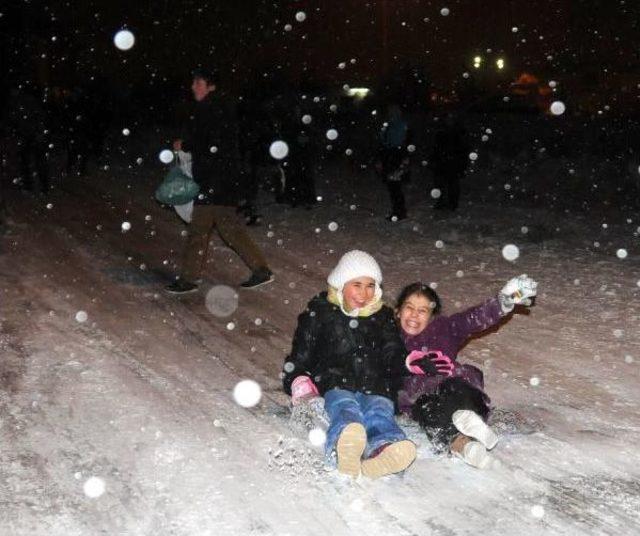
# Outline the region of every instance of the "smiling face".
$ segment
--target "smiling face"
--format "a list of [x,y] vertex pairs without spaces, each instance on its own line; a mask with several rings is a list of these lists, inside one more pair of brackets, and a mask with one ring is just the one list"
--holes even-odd
[[361,277],[348,281],[343,288],[343,300],[345,308],[348,311],[358,308],[358,309],[364,307],[372,301],[375,295],[376,286],[374,278],[368,277]]
[[411,294],[404,302],[397,313],[400,324],[404,332],[410,335],[416,335],[422,332],[427,326],[431,318],[434,305],[428,298],[421,294]]

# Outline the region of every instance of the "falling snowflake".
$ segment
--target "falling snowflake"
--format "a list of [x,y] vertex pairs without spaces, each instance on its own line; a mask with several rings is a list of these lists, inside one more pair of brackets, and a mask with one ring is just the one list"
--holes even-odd
[[441,190],[437,188],[433,188],[430,193],[431,197],[434,199],[439,199],[441,196]]
[[628,254],[627,250],[623,248],[621,248],[616,251],[616,255],[619,259],[623,259],[627,258]]
[[88,315],[85,311],[81,310],[77,312],[75,316],[75,320],[80,323],[85,323],[88,319]]
[[253,380],[242,380],[237,383],[233,390],[233,397],[236,403],[241,406],[246,408],[253,407],[258,404],[261,398],[262,392],[260,385]]
[[273,142],[270,146],[269,151],[270,155],[275,159],[283,159],[288,155],[289,149],[288,145],[284,141],[278,140]]
[[83,490],[86,496],[90,498],[96,498],[102,496],[106,489],[106,486],[104,480],[98,477],[93,476],[86,480],[83,486]]
[[566,108],[565,104],[561,101],[555,101],[551,104],[550,109],[551,113],[556,116],[561,115],[565,112]]
[[329,129],[326,133],[327,140],[328,139],[332,141],[338,138],[338,134],[337,130],[333,129]]
[[539,386],[540,382],[540,378],[536,376],[532,376],[529,381],[530,385],[535,387]]
[[312,121],[312,116],[308,114],[306,114],[302,116],[302,122],[305,124],[310,124]]
[[120,50],[125,51],[130,50],[134,46],[135,42],[135,37],[131,31],[127,30],[120,30],[114,35],[113,41],[116,47]]
[[450,13],[450,9],[446,7],[445,7],[440,10],[440,14],[443,16],[448,16]]
[[502,255],[504,259],[511,262],[516,260],[520,254],[519,249],[516,245],[512,244],[508,244],[503,247],[502,251]]
[[541,519],[545,515],[545,511],[543,506],[541,505],[535,505],[531,507],[531,515],[537,519]]
[[296,13],[295,17],[298,22],[302,22],[305,21],[306,17],[306,13],[302,11],[300,11]]
[[159,154],[159,158],[162,163],[167,164],[171,163],[174,159],[174,155],[172,151],[168,149],[163,149]]
[[334,222],[330,222],[328,225],[328,230],[333,232],[337,230],[339,227],[338,223]]
[[227,317],[234,313],[237,310],[239,297],[237,292],[232,287],[225,285],[214,285],[207,293],[205,299],[205,305],[208,311],[217,317]]
[[321,447],[325,444],[326,440],[326,434],[324,430],[320,428],[314,428],[309,431],[308,438],[311,444],[316,447]]
[[127,221],[123,221],[121,225],[122,232],[128,232],[131,228],[131,223]]

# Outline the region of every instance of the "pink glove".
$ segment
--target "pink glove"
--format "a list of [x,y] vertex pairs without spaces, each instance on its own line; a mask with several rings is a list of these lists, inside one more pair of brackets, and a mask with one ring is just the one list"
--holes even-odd
[[296,405],[308,399],[319,396],[319,391],[311,379],[307,376],[297,376],[291,384],[291,400],[293,405]]
[[448,376],[453,374],[455,367],[455,363],[447,356],[440,351],[430,351],[426,352],[417,350],[414,350],[406,357],[405,364],[408,370],[414,374],[422,375],[429,374],[434,374]]

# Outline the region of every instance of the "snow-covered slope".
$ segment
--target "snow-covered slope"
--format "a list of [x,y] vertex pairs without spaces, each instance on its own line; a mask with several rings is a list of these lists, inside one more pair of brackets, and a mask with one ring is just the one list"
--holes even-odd
[[[418,183],[411,186],[410,219],[394,224],[384,221],[386,194],[367,171],[335,167],[318,184],[323,203],[311,210],[264,206],[265,225],[251,230],[268,255],[277,278],[274,284],[255,291],[239,291],[239,307],[228,317],[216,317],[205,305],[206,292],[214,284],[236,285],[248,272],[216,236],[203,291],[180,299],[162,294],[163,273],[171,273],[184,243],[178,218],[150,201],[151,184],[123,170],[95,176],[93,187],[67,180],[49,200],[10,197],[13,222],[2,239],[0,308],[0,535],[174,535],[509,534],[633,534],[640,531],[638,380],[640,271],[637,240],[623,213],[609,218],[608,226],[582,215],[500,203],[475,203],[454,216],[434,215]],[[383,267],[386,295],[391,301],[403,285],[418,279],[435,283],[449,313],[469,306],[498,291],[509,277],[527,272],[541,283],[537,304],[528,315],[518,314],[499,330],[469,343],[462,358],[483,368],[488,390],[497,408],[496,424],[504,433],[489,470],[477,471],[452,458],[434,455],[419,428],[402,421],[419,446],[419,458],[404,475],[353,482],[325,469],[316,448],[288,426],[287,396],[280,392],[279,372],[300,311],[311,296],[324,287],[325,276],[343,252],[354,247],[371,251]],[[244,377],[257,381],[264,391],[260,405],[247,409],[235,404],[231,390]],[[506,243],[519,246],[520,258],[508,263],[500,253]],[[629,250],[626,260],[616,257],[618,247]],[[120,230],[123,221],[132,223],[128,233]]]

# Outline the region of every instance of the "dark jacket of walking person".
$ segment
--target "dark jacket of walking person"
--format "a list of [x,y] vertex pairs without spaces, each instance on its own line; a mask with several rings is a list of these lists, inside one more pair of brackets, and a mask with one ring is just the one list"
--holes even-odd
[[376,166],[377,170],[388,190],[391,203],[391,212],[387,218],[394,221],[405,219],[407,214],[404,194],[402,188],[402,182],[408,173],[409,160],[407,153],[407,145],[409,132],[407,123],[403,117],[401,109],[398,105],[393,104],[388,107],[387,119],[380,133],[380,144]]
[[194,180],[200,185],[200,194],[193,202],[198,205],[211,205],[236,206],[241,193],[238,164],[239,155],[237,141],[238,137],[236,120],[233,106],[224,95],[218,95],[216,91],[211,91],[200,100],[195,100],[192,119],[181,142],[181,150],[192,153],[192,171]]
[[252,240],[237,213],[237,206],[241,192],[240,176],[238,165],[237,127],[234,113],[228,102],[217,94],[217,80],[213,73],[198,70],[194,74],[191,88],[196,103],[191,122],[183,139],[174,140],[174,150],[192,152],[192,176],[200,187],[200,192],[195,199],[187,246],[183,258],[181,277],[167,287],[167,291],[178,294],[195,291],[205,269],[210,239],[214,228],[226,244],[237,253],[252,272],[251,277],[240,286],[247,288],[253,288],[272,281],[273,275],[262,252]]
[[445,120],[443,127],[436,133],[433,148],[429,161],[434,177],[435,187],[440,190],[441,195],[433,208],[440,209],[456,210],[459,204],[461,180],[469,163],[469,154],[470,148],[464,128],[458,120],[450,115]]
[[303,115],[301,107],[297,106],[294,113],[283,122],[282,130],[283,138],[288,143],[289,151],[284,168],[285,179],[282,200],[288,203],[293,207],[302,206],[309,208],[316,203],[315,174],[315,163],[318,149],[312,139],[316,133],[314,126],[302,124],[300,119]]

